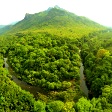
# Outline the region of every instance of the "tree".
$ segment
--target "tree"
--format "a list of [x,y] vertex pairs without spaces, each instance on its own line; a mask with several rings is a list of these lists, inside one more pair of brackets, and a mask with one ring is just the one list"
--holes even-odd
[[83,98],[80,98],[76,104],[76,111],[79,112],[91,112],[92,106],[92,105],[89,100],[85,99],[87,98],[81,97]]
[[75,112],[75,109],[73,108],[74,104],[74,102],[66,102],[62,110],[62,112]]
[[109,56],[110,54],[108,50],[104,49],[99,49],[97,53],[97,58],[101,58],[105,56]]
[[49,103],[48,103],[46,107],[46,111],[49,112],[61,112],[64,106],[64,103],[60,101],[53,101]]
[[34,104],[34,112],[46,112],[45,109],[46,106],[45,103],[44,103],[40,101],[35,101]]

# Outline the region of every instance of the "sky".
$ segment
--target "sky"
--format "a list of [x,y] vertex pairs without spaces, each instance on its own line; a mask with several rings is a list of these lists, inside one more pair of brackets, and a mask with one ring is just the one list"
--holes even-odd
[[112,27],[112,0],[0,0],[0,25],[5,25],[9,24],[13,22],[19,21],[23,19],[26,13],[30,13],[31,14],[40,12],[46,10],[50,7],[57,5],[62,8],[69,11],[70,12],[72,12],[80,16],[84,16],[90,19],[103,25]]

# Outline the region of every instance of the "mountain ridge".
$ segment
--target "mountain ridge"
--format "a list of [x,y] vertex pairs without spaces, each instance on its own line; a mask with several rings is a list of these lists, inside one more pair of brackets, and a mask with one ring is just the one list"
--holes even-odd
[[[8,32],[10,33],[14,33],[24,31],[48,31],[52,32],[50,31],[56,32],[58,33],[63,31],[63,28],[65,33],[65,30],[69,33],[68,29],[69,31],[70,29],[70,33],[72,29],[73,30],[72,33],[75,32],[73,33],[79,32],[78,30],[82,31],[80,32],[85,32],[85,30],[89,30],[86,32],[91,32],[91,31],[96,29],[96,30],[104,28],[103,26],[91,20],[86,18],[87,17],[78,16],[75,14],[67,11],[57,6],[51,8],[49,8],[46,10],[45,11],[33,14],[26,13],[24,19],[20,21],[14,25],[12,27]],[[79,35],[79,34],[80,33],[76,34]],[[53,31],[54,30],[56,31]]]

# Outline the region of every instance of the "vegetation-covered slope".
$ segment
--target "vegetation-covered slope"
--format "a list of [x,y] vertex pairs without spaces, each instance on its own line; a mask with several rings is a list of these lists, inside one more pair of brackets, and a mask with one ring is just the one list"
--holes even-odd
[[104,27],[84,17],[81,17],[69,12],[65,10],[63,10],[59,8],[50,8],[52,9],[48,10],[39,13],[33,14],[26,14],[24,19],[16,24],[12,28],[9,32],[13,33],[16,32],[25,31],[48,32],[52,34],[56,34],[60,36],[67,37],[82,37],[80,36],[85,35],[93,31],[104,29]]
[[[0,111],[4,112],[7,111],[11,112],[16,111],[46,112],[111,112],[112,110],[112,62],[112,53],[111,51],[112,47],[112,43],[111,38],[112,34],[111,30],[101,30],[105,28],[83,17],[79,17],[73,14],[59,8],[50,8],[50,9],[46,11],[31,15],[27,14],[24,19],[18,23],[11,29],[7,35],[3,35],[0,39],[0,57]],[[24,91],[14,83],[11,79],[11,75],[3,67],[3,57],[7,56],[10,64],[10,67],[16,72],[16,76],[20,79],[28,83],[28,84],[37,86],[41,87],[44,92],[38,91],[36,99],[28,92]],[[92,97],[86,98],[84,94],[81,92],[80,87],[79,68],[80,70],[81,57],[84,67],[84,72],[86,79],[87,85],[89,89],[89,94],[92,94]]]
[[0,29],[0,35],[1,35],[9,31],[12,27],[12,25],[7,25],[1,28]]
[[0,35],[2,35],[9,31],[12,27],[14,25],[18,22],[17,21],[15,22],[14,22],[8,25],[0,25]]
[[51,27],[55,27],[58,28],[64,26],[62,27],[78,26],[80,25],[95,27],[95,25],[98,27],[100,27],[100,25],[84,17],[81,17],[69,12],[67,12],[67,11],[55,8],[51,8],[53,9],[48,10],[50,11],[46,10],[46,11],[34,14],[26,14],[24,19],[17,24],[15,25],[18,29],[23,27],[23,31],[24,29],[39,28],[43,28],[47,27],[47,28]]

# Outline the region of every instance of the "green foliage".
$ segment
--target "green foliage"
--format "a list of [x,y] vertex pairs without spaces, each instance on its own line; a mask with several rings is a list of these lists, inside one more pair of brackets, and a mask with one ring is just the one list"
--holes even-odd
[[[0,112],[11,111],[20,111],[25,112],[29,111],[34,112],[111,112],[112,110],[112,76],[112,65],[111,67],[112,59],[112,38],[111,40],[112,30],[101,30],[105,28],[86,18],[77,16],[73,14],[61,9],[54,8],[49,10],[35,14],[27,14],[23,20],[19,22],[12,28],[7,35],[0,37],[0,100]],[[14,83],[10,78],[11,76],[5,68],[3,68],[3,57],[8,56],[9,61],[10,65],[17,74],[17,77],[26,82],[32,85],[39,86],[47,93],[43,95],[39,90],[37,100],[37,102],[30,93],[23,90]],[[92,95],[99,98],[93,98],[89,100],[83,97],[79,87],[79,71],[81,59],[80,56],[81,55],[84,68],[84,72],[86,79],[87,85]],[[14,33],[16,34],[10,34],[10,32]],[[78,38],[82,36],[82,39]]]
[[46,112],[45,109],[45,105],[46,107],[45,103],[44,103],[40,101],[36,101],[34,104],[34,112]]
[[92,105],[89,100],[85,99],[87,98],[81,97],[83,98],[80,98],[78,102],[76,104],[76,108],[77,112],[91,112],[91,109]]
[[[0,68],[0,110],[1,112],[20,111],[35,111],[35,107],[37,110],[37,108],[41,109],[43,107],[36,107],[39,105],[38,102],[36,102],[32,95],[30,93],[23,90],[19,87],[12,81],[10,79],[8,73],[5,69],[4,67],[3,69],[1,65]],[[1,61],[3,59],[0,59],[0,63]],[[43,108],[45,107],[44,105]]]
[[66,102],[62,110],[62,112],[75,112],[75,109],[73,108],[74,102]]
[[108,57],[110,55],[109,51],[104,49],[99,49],[101,50],[98,50],[97,54],[97,58],[102,58],[107,55]]
[[91,101],[86,99],[86,98],[83,97],[79,99],[79,100],[74,106],[76,110],[76,112],[104,112],[108,111],[111,112],[112,108],[112,104],[110,103],[109,102],[106,98],[101,96],[102,97],[96,98],[91,99]]
[[66,38],[60,38],[56,36],[53,36],[47,33],[42,33],[37,34],[31,34],[25,35],[24,33],[24,37],[19,38],[17,42],[10,47],[9,56],[8,54],[10,64],[16,72],[20,74],[21,79],[22,79],[28,83],[32,84],[33,85],[38,85],[45,88],[48,88],[48,90],[52,90],[65,89],[69,88],[74,85],[70,81],[74,79],[79,80],[79,71],[80,61],[79,50],[76,43],[77,41],[72,39]]
[[103,89],[102,87],[102,97],[106,98],[107,101],[112,104],[112,85],[108,86],[110,85],[105,85]]
[[86,39],[86,37],[82,39],[82,40],[86,42],[82,47],[81,55],[83,60],[84,66],[84,71],[86,76],[86,80],[88,84],[88,88],[89,88],[92,95],[98,97],[100,94],[101,96],[101,88],[105,86],[105,85],[109,85],[112,84],[112,78],[110,74],[112,74],[112,65],[111,67],[112,59],[112,55],[110,50],[107,50],[108,46],[107,48],[109,41],[111,44],[111,37],[110,35],[112,34],[111,30],[107,30],[109,29],[103,31],[95,33],[94,33],[89,36],[91,37],[89,40],[88,36]]
[[0,28],[0,35],[1,35],[9,31],[12,27],[12,25],[7,25],[2,28]]
[[46,107],[47,112],[61,112],[63,107],[64,107],[64,103],[60,101],[53,101],[49,103],[48,103]]

